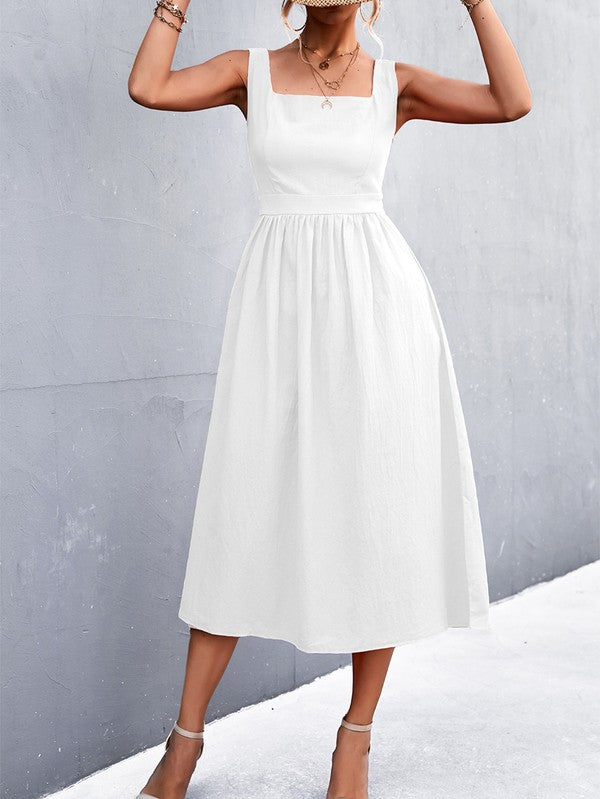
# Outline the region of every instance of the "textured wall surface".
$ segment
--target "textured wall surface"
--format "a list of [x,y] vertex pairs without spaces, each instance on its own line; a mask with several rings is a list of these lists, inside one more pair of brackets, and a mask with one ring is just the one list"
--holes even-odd
[[[187,627],[176,617],[228,298],[242,248],[257,211],[241,112],[232,107],[182,114],[146,110],[129,100],[126,83],[133,59],[150,19],[153,3],[136,4],[118,12],[106,3],[31,3],[25,19],[21,5],[9,0],[3,4],[2,136],[4,223],[2,239],[3,296],[2,721],[3,798],[23,799],[49,792],[161,740],[177,711],[187,644]],[[469,126],[416,121],[404,126],[394,141],[385,187],[385,206],[422,263],[436,294],[451,345],[471,443],[481,506],[492,600],[598,559],[597,420],[598,231],[599,165],[596,153],[600,111],[596,88],[598,13],[592,5],[536,0],[526,4],[494,3],[520,54],[534,95],[531,114],[513,123]],[[475,34],[462,6],[452,0],[429,4],[410,0],[385,7],[377,26],[388,58],[420,64],[451,77],[487,81]],[[304,655],[286,643],[241,639],[206,720],[289,689],[348,661],[347,656]],[[288,41],[277,18],[279,3],[240,1],[209,6],[194,0],[173,64],[176,68],[203,60],[222,50],[259,45],[275,48]],[[379,51],[367,33],[360,40],[373,56]]]

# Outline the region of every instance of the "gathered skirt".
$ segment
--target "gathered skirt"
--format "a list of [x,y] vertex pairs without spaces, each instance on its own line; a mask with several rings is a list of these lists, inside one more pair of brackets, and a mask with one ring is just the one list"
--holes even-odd
[[196,504],[178,617],[191,626],[224,635],[249,635],[286,640],[305,652],[351,652],[395,646],[454,627],[488,628],[488,589],[480,518],[470,450],[452,359],[440,314],[429,281],[402,234],[385,213],[259,215],[246,244],[231,291]]

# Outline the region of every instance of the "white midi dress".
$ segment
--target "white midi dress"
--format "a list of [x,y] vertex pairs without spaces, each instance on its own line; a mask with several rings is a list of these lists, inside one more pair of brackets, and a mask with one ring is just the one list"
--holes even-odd
[[472,461],[450,349],[430,284],[409,245],[383,209],[382,184],[395,130],[398,86],[392,59],[376,59],[371,96],[335,96],[332,108],[321,108],[322,96],[274,93],[266,48],[249,49],[247,132],[249,155],[258,191],[259,213],[243,251],[230,295],[178,617],[192,627],[218,634],[282,639],[307,652],[347,653],[399,645],[455,627],[489,628],[487,574]]

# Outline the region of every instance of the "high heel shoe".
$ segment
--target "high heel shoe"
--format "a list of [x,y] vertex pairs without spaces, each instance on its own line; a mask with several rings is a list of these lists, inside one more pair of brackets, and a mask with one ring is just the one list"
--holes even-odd
[[[367,732],[371,730],[372,726],[372,722],[364,725],[352,723],[347,721],[344,714],[344,716],[341,721],[341,725],[340,726],[356,732]],[[327,795],[327,799],[342,799],[344,798],[338,795],[332,796],[328,787]],[[366,755],[369,754],[371,747],[369,743]],[[331,757],[335,756],[335,750]],[[331,777],[330,779],[330,787],[331,785]]]
[[[174,731],[183,736],[194,739],[202,739],[202,743],[197,759],[199,759],[204,749],[204,729],[199,732],[191,732],[179,726],[177,722],[175,722],[165,742],[165,752],[168,748],[171,737]],[[141,792],[136,797],[136,799],[159,799],[145,792]]]
[[[340,727],[346,727],[346,729],[356,732],[369,732],[369,731],[373,725],[373,721],[369,724],[354,724],[350,721],[346,721],[346,714],[343,715]],[[326,799],[345,799],[338,794],[332,794],[330,789],[331,787],[333,775],[333,770],[329,779],[329,785],[327,789],[327,795]],[[371,745],[370,743],[366,752],[367,756],[371,750]],[[337,745],[331,756],[333,758],[337,749]],[[339,728],[338,730],[338,737],[339,735]]]

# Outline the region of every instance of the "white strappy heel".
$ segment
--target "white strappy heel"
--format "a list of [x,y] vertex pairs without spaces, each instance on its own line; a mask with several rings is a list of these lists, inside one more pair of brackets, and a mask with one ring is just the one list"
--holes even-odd
[[[181,735],[193,739],[204,739],[204,729],[199,732],[191,732],[179,726],[177,722],[175,722],[171,731],[165,742],[165,750],[168,748],[172,733],[175,731]],[[158,799],[158,798],[145,792],[141,792],[136,797],[136,799]],[[204,742],[203,742],[198,755],[197,760],[200,758],[204,748]]]

